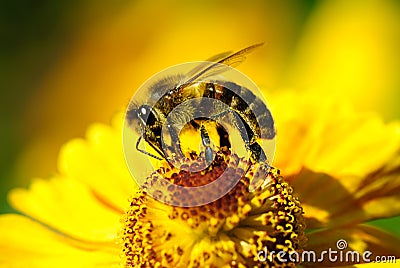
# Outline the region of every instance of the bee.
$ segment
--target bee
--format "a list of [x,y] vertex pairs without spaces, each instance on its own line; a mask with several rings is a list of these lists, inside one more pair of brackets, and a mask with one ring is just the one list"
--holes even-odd
[[[260,138],[272,139],[276,136],[274,121],[270,112],[263,101],[247,88],[239,85],[232,81],[215,80],[204,82],[205,78],[214,77],[243,62],[248,54],[263,44],[261,43],[246,48],[234,53],[230,52],[225,52],[217,55],[200,64],[186,74],[179,74],[161,79],[148,88],[149,102],[138,105],[131,102],[126,114],[126,119],[130,125],[135,126],[140,135],[136,143],[136,149],[140,152],[159,160],[168,159],[162,148],[163,141],[162,130],[164,124],[168,129],[171,139],[171,150],[181,154],[178,126],[186,117],[191,116],[197,119],[190,121],[190,125],[200,133],[202,143],[205,148],[205,159],[209,164],[213,157],[210,138],[204,122],[213,122],[219,137],[219,147],[230,150],[231,146],[228,133],[224,127],[217,122],[218,117],[230,116],[231,120],[238,129],[241,136],[250,155],[251,162],[267,162],[267,156],[259,142]],[[225,108],[213,107],[219,111],[210,118],[197,117],[196,114],[201,114],[201,110],[211,108],[206,105],[202,105],[202,100],[213,99],[223,102]],[[157,155],[148,152],[140,148],[140,143],[142,139],[154,149]],[[196,100],[195,105],[182,105],[188,100]],[[169,116],[173,110],[175,116]]]

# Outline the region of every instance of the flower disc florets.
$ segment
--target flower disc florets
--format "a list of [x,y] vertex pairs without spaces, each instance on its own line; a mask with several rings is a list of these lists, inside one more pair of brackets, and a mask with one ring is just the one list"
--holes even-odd
[[[286,256],[295,252],[301,252],[305,242],[303,212],[300,202],[292,195],[292,189],[279,174],[279,170],[272,168],[268,172],[264,186],[252,192],[248,190],[254,171],[258,167],[254,165],[249,170],[232,189],[229,193],[219,199],[205,205],[193,207],[181,207],[167,205],[156,200],[146,194],[146,190],[141,189],[136,192],[131,201],[130,206],[123,218],[124,227],[121,236],[123,251],[122,257],[124,261],[125,267],[274,267],[297,266],[296,262],[289,262],[283,263],[281,256],[277,256],[277,252],[285,252]],[[240,166],[246,165],[245,161],[234,155],[218,152],[213,164],[199,173],[192,173],[168,167],[162,168],[152,174],[148,178],[148,185],[157,180],[166,180],[180,186],[193,187],[206,184],[215,180],[221,172],[230,172],[233,176],[244,173]],[[187,160],[187,165],[198,165],[197,161],[204,162],[201,155],[197,160]],[[266,251],[267,258],[260,258],[260,253]],[[187,198],[202,198],[191,196],[189,190]],[[235,157],[235,161],[228,160]]]

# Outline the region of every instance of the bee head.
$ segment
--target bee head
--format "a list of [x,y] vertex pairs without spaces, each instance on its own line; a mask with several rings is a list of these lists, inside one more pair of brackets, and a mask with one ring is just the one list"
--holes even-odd
[[151,106],[144,104],[137,107],[129,109],[126,115],[126,118],[129,124],[130,125],[136,129],[143,131],[145,127],[151,125],[155,124],[156,120],[156,116],[155,112]]

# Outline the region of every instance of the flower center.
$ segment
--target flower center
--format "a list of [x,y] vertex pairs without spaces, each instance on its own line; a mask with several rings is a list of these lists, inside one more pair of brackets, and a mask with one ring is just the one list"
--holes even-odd
[[[279,170],[271,168],[267,175],[264,186],[252,192],[248,190],[256,166],[254,165],[225,196],[205,205],[193,207],[183,207],[171,206],[157,201],[140,188],[133,196],[129,208],[122,219],[123,227],[120,237],[122,252],[122,257],[125,267],[245,267],[296,266],[296,262],[289,259],[289,254],[300,253],[306,240],[304,232],[305,227],[302,208],[298,199],[293,196],[292,189],[279,174]],[[233,174],[243,174],[242,167],[248,163],[239,158],[237,163],[228,159],[235,156],[219,152],[212,165],[201,172],[193,174],[169,168],[161,169],[153,173],[148,179],[149,183],[157,179],[164,179],[179,185],[188,187],[207,184],[215,180],[221,172],[228,170]],[[188,160],[188,165],[196,164]],[[288,262],[283,262],[285,257]]]

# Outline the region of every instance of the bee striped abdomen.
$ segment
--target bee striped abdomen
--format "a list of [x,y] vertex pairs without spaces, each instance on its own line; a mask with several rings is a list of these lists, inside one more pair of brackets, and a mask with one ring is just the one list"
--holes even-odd
[[204,92],[203,97],[214,98],[222,102],[227,105],[240,116],[240,118],[243,122],[250,139],[257,138],[273,139],[275,136],[275,128],[272,116],[269,110],[261,99],[248,89],[232,82],[217,82],[213,83],[208,83]]

